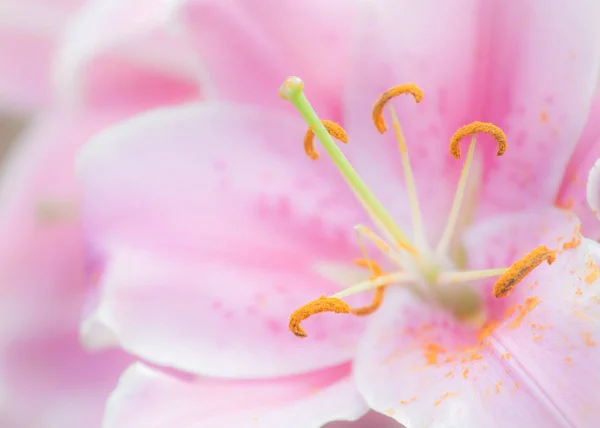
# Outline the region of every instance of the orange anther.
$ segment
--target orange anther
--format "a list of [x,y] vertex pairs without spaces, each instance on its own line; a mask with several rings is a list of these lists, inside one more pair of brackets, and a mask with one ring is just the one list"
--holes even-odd
[[300,325],[300,323],[315,314],[324,312],[345,313],[350,313],[351,310],[348,304],[339,299],[325,296],[321,296],[319,299],[312,301],[293,312],[290,317],[289,328],[297,337],[307,337],[307,333]]
[[508,295],[517,284],[527,275],[544,261],[547,261],[548,264],[552,264],[556,258],[556,252],[549,249],[545,246],[539,246],[533,250],[521,259],[514,263],[495,283],[493,291],[494,296],[498,298]]
[[374,124],[380,133],[385,133],[387,129],[383,116],[383,110],[386,104],[393,98],[402,94],[412,94],[417,104],[422,100],[424,95],[423,90],[413,83],[408,83],[395,86],[384,92],[376,102],[373,107],[372,116]]
[[[344,143],[348,143],[348,136],[345,130],[338,124],[334,122],[327,120],[321,120],[327,131],[331,136]],[[315,135],[313,129],[309,127],[305,133],[304,142],[304,146],[306,154],[313,160],[320,158],[314,147],[314,139]]]
[[[351,313],[358,316],[364,316],[369,315],[377,310],[382,304],[385,292],[386,286],[381,286],[375,289],[375,295],[370,305],[362,307],[356,308],[351,308]],[[373,274],[372,279],[373,279],[384,274],[380,266],[375,261],[363,259],[355,260],[355,264],[365,267],[371,270]]]
[[463,137],[477,133],[483,132],[488,134],[495,138],[498,144],[497,156],[501,156],[505,153],[507,146],[506,136],[500,127],[490,123],[475,121],[460,128],[455,132],[451,139],[450,146],[450,152],[456,159],[460,159],[461,155],[459,144]]

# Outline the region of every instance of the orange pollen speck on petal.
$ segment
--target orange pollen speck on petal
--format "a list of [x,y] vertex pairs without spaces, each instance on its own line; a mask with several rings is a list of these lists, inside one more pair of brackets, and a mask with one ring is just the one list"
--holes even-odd
[[300,325],[300,323],[315,314],[325,312],[344,313],[348,314],[352,311],[348,304],[339,299],[322,296],[318,299],[310,302],[293,312],[290,317],[289,328],[297,337],[307,337],[307,333]]
[[548,264],[552,264],[556,258],[556,252],[548,249],[546,246],[539,246],[533,250],[520,260],[514,263],[495,283],[493,291],[494,296],[498,298],[507,296],[517,284],[526,276],[544,261],[547,261]]
[[586,271],[585,282],[589,285],[591,285],[600,275],[600,271],[598,266],[593,259],[590,258],[586,263]]
[[455,392],[446,392],[437,400],[434,403],[435,406],[439,406],[444,400],[448,398],[455,397],[459,394]]
[[387,131],[387,128],[383,116],[383,110],[387,103],[393,98],[402,94],[410,94],[414,97],[416,104],[422,101],[424,94],[423,90],[413,83],[408,83],[406,84],[396,85],[383,93],[374,105],[372,113],[373,122],[378,131],[383,134]]
[[[370,305],[362,307],[356,308],[351,308],[351,313],[358,316],[364,316],[369,315],[376,311],[382,304],[385,292],[386,286],[379,286],[375,291],[375,295]],[[372,280],[379,276],[383,275],[383,272],[380,266],[375,261],[363,259],[361,259],[354,261],[357,265],[369,268],[373,273]]]
[[[346,131],[338,124],[332,121],[326,120],[321,120],[322,123],[327,131],[331,136],[344,143],[348,143],[349,140]],[[316,151],[314,145],[314,139],[315,135],[313,129],[309,127],[306,132],[304,138],[304,147],[305,151],[309,158],[316,161],[319,157],[319,155]]]
[[507,140],[505,135],[501,128],[491,123],[475,121],[460,128],[455,132],[451,139],[450,146],[450,152],[456,159],[460,159],[461,155],[459,142],[465,137],[477,133],[485,133],[491,135],[497,141],[498,145],[497,156],[502,156],[505,152],[507,148]]
[[562,247],[564,251],[571,249],[577,248],[580,245],[582,237],[581,232],[581,225],[577,224],[574,229],[574,235],[570,241],[564,243]]
[[540,299],[536,296],[525,299],[525,304],[519,305],[514,309],[519,311],[518,314],[508,327],[511,329],[515,329],[519,327],[523,321],[525,317],[537,307],[540,303]]
[[438,363],[438,358],[440,354],[446,353],[446,348],[435,343],[423,344],[424,356],[428,365],[434,365]]

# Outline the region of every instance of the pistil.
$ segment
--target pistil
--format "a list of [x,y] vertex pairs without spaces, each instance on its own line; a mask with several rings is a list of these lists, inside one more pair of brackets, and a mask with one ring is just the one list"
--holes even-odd
[[368,206],[368,212],[374,216],[379,224],[385,228],[395,239],[399,245],[414,249],[414,247],[406,235],[395,222],[389,213],[364,182],[335,143],[303,92],[304,83],[299,77],[289,77],[281,87],[279,93],[284,100],[290,101],[299,112],[317,137],[363,205]]

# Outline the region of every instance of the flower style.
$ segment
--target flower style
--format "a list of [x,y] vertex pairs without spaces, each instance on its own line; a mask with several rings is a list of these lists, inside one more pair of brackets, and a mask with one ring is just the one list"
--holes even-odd
[[[580,214],[585,188],[564,171],[582,173],[579,160],[595,147],[598,129],[593,118],[586,125],[598,74],[596,11],[591,4],[564,8],[555,3],[522,2],[518,5],[464,0],[447,6],[429,3],[379,1],[360,4],[351,62],[337,75],[344,97],[323,96],[307,75],[306,92],[326,123],[300,109],[309,126],[277,105],[264,85],[276,88],[280,82],[253,75],[250,66],[237,82],[221,68],[211,69],[215,82],[234,81],[225,99],[150,111],[97,135],[82,151],[78,166],[84,192],[85,222],[101,292],[99,304],[88,320],[90,344],[121,347],[143,359],[127,369],[108,403],[104,427],[144,427],[150,421],[161,426],[318,426],[335,419],[356,419],[370,407],[408,426],[589,426],[595,418],[598,317],[597,244],[581,237],[581,227],[593,238],[598,226],[587,221],[582,225],[567,205]],[[349,309],[372,306],[374,293],[382,302],[369,317],[322,313],[302,322],[307,337],[300,339],[287,330],[292,312],[322,295],[345,299]],[[446,150],[455,131],[473,121],[492,123],[506,135],[507,150],[500,158],[496,140],[481,134],[465,153],[467,169]],[[373,102],[395,84],[417,81],[425,93],[418,106],[401,98],[379,105],[391,129],[382,136],[371,122]],[[191,9],[186,16],[192,32],[203,15]],[[327,130],[346,143],[341,154],[329,139]],[[393,103],[398,121],[384,107]],[[299,148],[303,134],[306,151],[314,163]],[[362,288],[369,292],[345,295]],[[155,365],[177,370],[176,375]]]

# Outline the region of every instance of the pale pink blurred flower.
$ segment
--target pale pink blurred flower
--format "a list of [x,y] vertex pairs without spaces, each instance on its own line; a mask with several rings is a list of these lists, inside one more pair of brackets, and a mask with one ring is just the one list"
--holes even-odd
[[[106,398],[131,358],[119,350],[89,353],[80,345],[79,328],[88,292],[83,235],[79,214],[79,190],[74,175],[75,152],[90,135],[110,124],[147,108],[199,98],[199,86],[183,69],[180,75],[127,54],[135,42],[151,44],[172,25],[168,9],[159,10],[137,5],[106,1],[89,2],[79,10],[82,1],[63,0],[15,2],[2,0],[0,4],[0,53],[11,60],[0,65],[0,108],[7,113],[33,115],[30,125],[15,143],[3,164],[0,186],[0,298],[3,321],[0,326],[0,426],[8,428],[75,428],[99,426]],[[144,22],[132,36],[129,17],[111,25],[111,40],[93,38],[93,26],[86,26],[86,39],[79,37],[79,23],[88,21],[103,11],[119,15],[119,7],[137,11],[134,19]],[[94,69],[84,80],[66,85],[65,80],[87,68]],[[162,49],[178,50],[182,45],[175,39],[162,38]],[[50,70],[58,54],[60,60],[55,64],[57,85],[52,89]]]
[[23,112],[31,112],[49,104],[52,92],[49,78],[53,55],[57,48],[57,43],[68,20],[78,9],[85,0],[26,0],[20,1],[0,0],[0,57],[4,59],[0,68],[0,110]]
[[[512,2],[463,0],[450,3],[381,0],[361,3],[349,61],[334,66],[347,50],[316,30],[317,18],[345,22],[337,10],[305,19],[300,6],[291,5],[258,24],[249,17],[265,12],[260,6],[236,15],[225,7],[208,13],[203,3],[187,2],[182,27],[199,52],[216,54],[202,65],[212,89],[223,98],[145,113],[99,134],[80,155],[79,174],[83,183],[86,228],[101,289],[99,304],[85,323],[87,345],[101,347],[119,346],[146,361],[133,364],[124,374],[107,407],[104,427],[167,427],[282,426],[315,427],[335,419],[356,419],[370,407],[412,427],[593,426],[599,415],[598,328],[598,244],[581,237],[579,221],[565,205],[584,216],[585,183],[572,177],[585,177],[585,159],[597,149],[598,119],[589,116],[598,73],[598,5],[532,1]],[[307,94],[323,118],[337,120],[349,131],[350,143],[342,149],[402,227],[410,224],[410,206],[393,135],[379,136],[370,122],[370,107],[381,92],[394,84],[415,81],[425,89],[425,100],[416,107],[410,100],[395,101],[406,138],[419,194],[427,242],[437,244],[447,221],[462,163],[447,155],[447,141],[458,127],[474,120],[491,121],[505,129],[510,144],[505,156],[496,159],[494,140],[480,137],[460,220],[446,261],[430,257],[423,242],[417,248],[451,280],[451,266],[485,269],[506,267],[540,244],[559,251],[553,265],[540,265],[503,300],[492,296],[493,279],[454,285],[457,299],[443,302],[451,309],[471,292],[481,295],[486,324],[480,328],[459,320],[437,305],[415,300],[400,287],[389,287],[384,304],[368,321],[345,315],[321,314],[304,323],[310,337],[301,341],[286,330],[290,312],[320,295],[333,295],[359,274],[350,262],[361,255],[351,226],[367,219],[327,157],[311,163],[302,152],[300,140],[307,126],[274,93],[284,76],[293,73],[305,77]],[[231,39],[207,30],[206,23],[221,19],[232,25]],[[594,220],[583,224],[586,235],[596,238],[600,229]],[[317,80],[325,68],[335,86]],[[292,37],[297,25],[306,31],[305,38]],[[301,52],[307,62],[287,64]],[[276,29],[277,38],[265,38],[263,31]],[[177,375],[152,366],[175,368]]]

